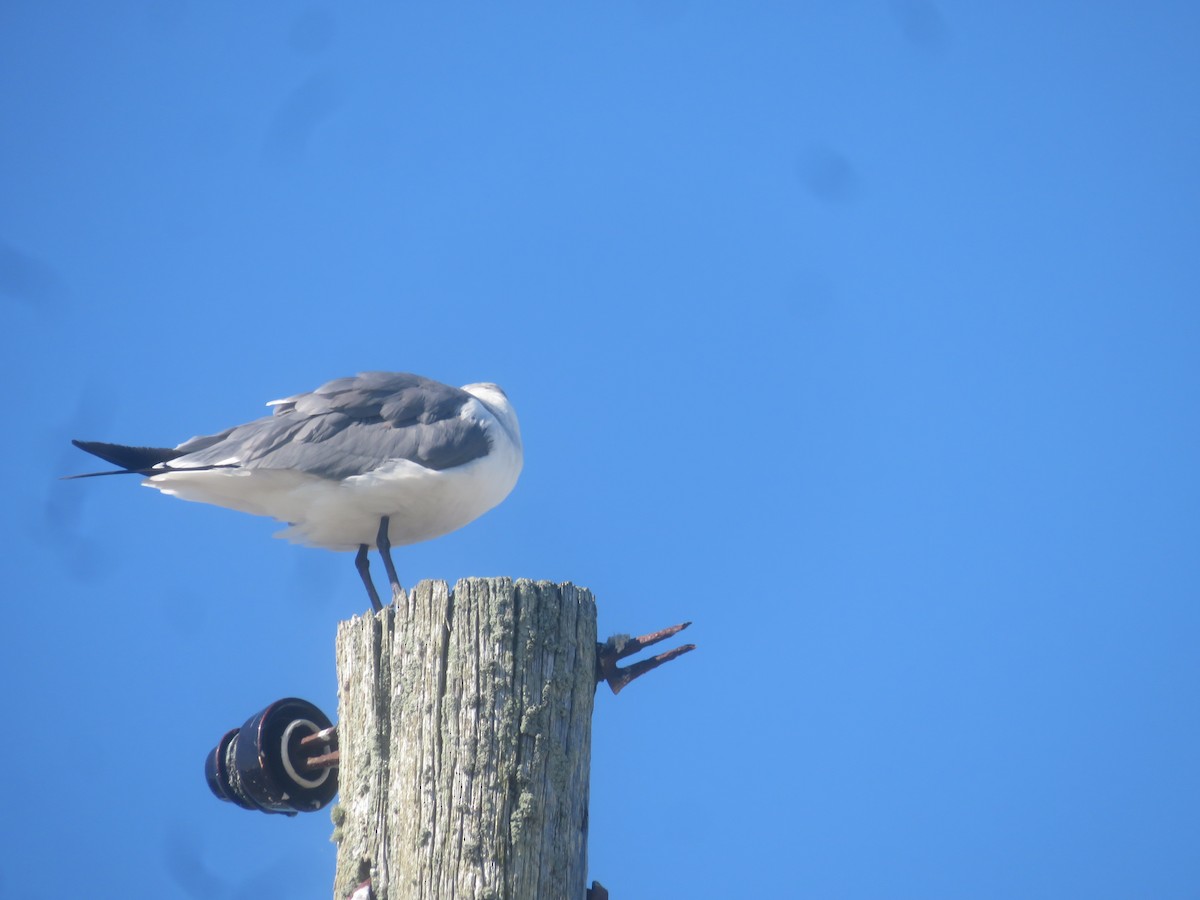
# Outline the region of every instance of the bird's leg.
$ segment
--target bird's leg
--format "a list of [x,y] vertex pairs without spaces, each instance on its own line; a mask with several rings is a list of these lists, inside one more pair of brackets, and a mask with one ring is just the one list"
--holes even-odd
[[374,611],[378,612],[384,609],[369,573],[368,544],[361,544],[355,558],[355,566],[361,577],[365,586],[372,604]]
[[390,582],[394,599],[403,591],[399,581],[390,552],[391,546],[388,534],[390,519],[389,515],[381,518],[376,542],[377,548],[383,560]]

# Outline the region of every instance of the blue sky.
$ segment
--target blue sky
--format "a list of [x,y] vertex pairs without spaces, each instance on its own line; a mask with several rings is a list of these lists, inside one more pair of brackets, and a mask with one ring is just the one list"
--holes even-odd
[[3,446],[4,682],[10,686],[0,893],[197,898],[328,897],[334,857],[325,813],[290,820],[242,813],[207,794],[200,763],[219,735],[277,697],[300,695],[335,713],[334,628],[366,603],[350,557],[271,540],[276,523],[162,497],[127,480],[57,481],[92,466],[69,438],[167,445],[262,415],[264,402],[366,369],[413,371],[455,384],[502,383],[522,418],[527,468],[509,500],[462,532],[396,553],[402,579],[503,575],[575,581],[596,591],[602,633],[648,630],[689,618],[700,650],[616,697],[600,693],[594,722],[590,870],[619,897],[1189,897],[1200,880],[1198,457],[1200,381],[1200,27],[1192,4],[702,3],[685,0],[559,4],[17,3],[0,6],[0,301],[8,428]]

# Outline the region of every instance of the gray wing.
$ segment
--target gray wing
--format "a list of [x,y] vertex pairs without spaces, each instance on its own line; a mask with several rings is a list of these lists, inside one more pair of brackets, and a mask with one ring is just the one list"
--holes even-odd
[[294,469],[334,480],[372,471],[389,460],[403,459],[437,470],[455,467],[487,454],[491,445],[482,423],[459,418],[459,412],[472,396],[460,389],[407,373],[370,372],[329,382],[314,391],[274,401],[274,414],[214,435],[193,438],[176,448],[184,454],[167,465],[180,468],[227,463],[233,458],[243,468]]

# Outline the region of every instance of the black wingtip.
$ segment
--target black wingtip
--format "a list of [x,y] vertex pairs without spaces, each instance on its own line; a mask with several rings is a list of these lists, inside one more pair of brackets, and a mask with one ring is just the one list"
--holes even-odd
[[73,440],[73,445],[116,466],[127,472],[136,473],[144,472],[160,464],[179,457],[181,452],[172,448],[137,447],[101,442]]
[[[136,447],[102,442],[83,441],[72,439],[72,444],[81,449],[121,468],[109,471],[87,473],[60,477],[64,480],[112,475],[132,474],[150,476],[180,470],[169,467],[166,463],[186,454],[176,449],[163,448]],[[196,472],[239,467],[236,462],[186,467],[187,472]]]
[[133,475],[138,474],[143,475],[148,473],[125,469],[119,469],[107,471],[84,473],[73,475],[59,476],[59,480],[69,480],[114,475]]

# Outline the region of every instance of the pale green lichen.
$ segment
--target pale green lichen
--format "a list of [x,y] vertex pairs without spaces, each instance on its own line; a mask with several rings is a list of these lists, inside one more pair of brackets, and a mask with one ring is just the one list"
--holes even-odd
[[330,818],[334,826],[329,840],[333,843],[340,843],[343,836],[343,827],[346,817],[346,809],[339,803],[332,806],[330,810]]

